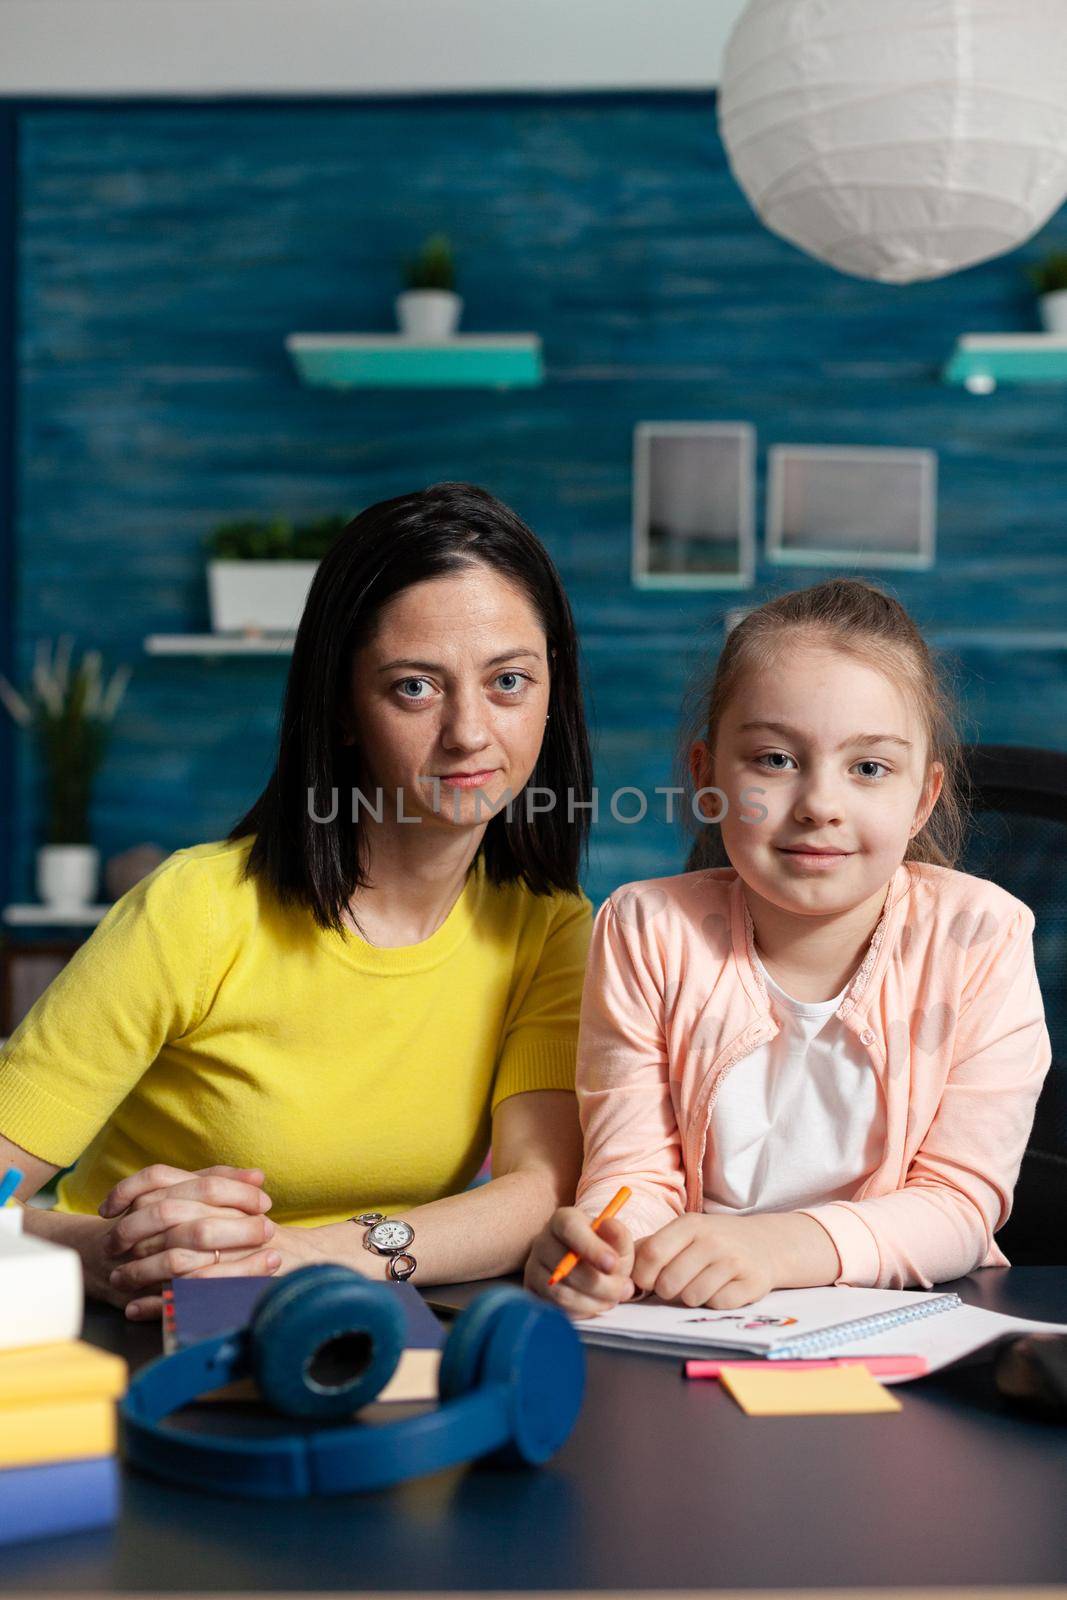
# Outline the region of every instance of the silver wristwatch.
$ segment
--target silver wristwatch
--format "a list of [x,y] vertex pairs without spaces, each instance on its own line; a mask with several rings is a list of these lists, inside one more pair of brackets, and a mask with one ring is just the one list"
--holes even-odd
[[397,1218],[386,1218],[383,1213],[369,1212],[353,1216],[350,1220],[366,1228],[363,1240],[364,1248],[380,1256],[388,1258],[388,1275],[393,1281],[402,1282],[410,1278],[416,1270],[416,1259],[408,1250],[414,1238],[414,1230],[409,1223]]

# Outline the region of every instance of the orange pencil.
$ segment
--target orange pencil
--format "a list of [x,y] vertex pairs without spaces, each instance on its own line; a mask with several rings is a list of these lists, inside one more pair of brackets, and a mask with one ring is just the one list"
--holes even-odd
[[[631,1189],[623,1185],[591,1224],[594,1231],[598,1231],[601,1224],[616,1214],[631,1196]],[[548,1281],[548,1286],[552,1287],[567,1277],[580,1260],[579,1255],[569,1250],[560,1261]]]

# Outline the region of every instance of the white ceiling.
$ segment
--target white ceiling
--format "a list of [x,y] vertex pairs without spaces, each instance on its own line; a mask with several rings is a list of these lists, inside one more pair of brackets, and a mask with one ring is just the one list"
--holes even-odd
[[717,83],[723,43],[744,0],[0,0],[0,93],[45,94],[386,93],[412,91],[546,90],[707,87]]

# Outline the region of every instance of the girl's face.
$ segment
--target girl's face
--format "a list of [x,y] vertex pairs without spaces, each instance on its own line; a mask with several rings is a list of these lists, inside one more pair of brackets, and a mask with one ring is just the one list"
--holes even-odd
[[[884,675],[858,659],[824,647],[804,646],[745,682],[724,715],[710,769],[704,743],[694,746],[691,760],[699,781],[722,788],[729,802],[722,825],[724,848],[742,880],[769,903],[798,914],[830,915],[851,909],[880,892],[902,861],[910,838],[923,826],[940,792],[944,769],[934,762],[927,775],[926,737],[904,697]],[[720,812],[721,801],[709,796],[710,815]]]
[[344,738],[351,744],[358,733],[371,788],[383,790],[385,819],[397,819],[396,791],[403,791],[403,816],[450,827],[484,826],[507,790],[516,797],[534,770],[545,730],[550,681],[546,639],[540,620],[526,596],[489,567],[479,564],[406,588],[383,607],[373,639],[355,654],[352,678],[352,717]]

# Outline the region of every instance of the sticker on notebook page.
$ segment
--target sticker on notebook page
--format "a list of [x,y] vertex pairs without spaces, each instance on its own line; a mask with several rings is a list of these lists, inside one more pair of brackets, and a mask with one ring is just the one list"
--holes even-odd
[[756,1330],[769,1327],[787,1327],[797,1323],[797,1318],[792,1316],[759,1315],[748,1319],[744,1313],[724,1313],[711,1316],[697,1316],[683,1319],[686,1324],[705,1324],[728,1323],[739,1325],[742,1330]]

